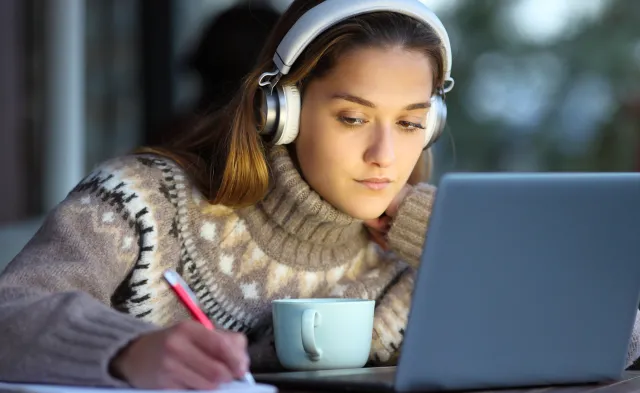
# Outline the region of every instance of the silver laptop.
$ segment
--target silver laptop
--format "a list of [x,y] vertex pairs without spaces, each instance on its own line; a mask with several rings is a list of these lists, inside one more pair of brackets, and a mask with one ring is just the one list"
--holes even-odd
[[257,374],[255,379],[283,387],[311,387],[317,389],[409,392],[413,391],[505,388],[600,382],[621,378],[640,297],[640,173],[461,174],[445,175],[441,180],[430,222],[398,367]]

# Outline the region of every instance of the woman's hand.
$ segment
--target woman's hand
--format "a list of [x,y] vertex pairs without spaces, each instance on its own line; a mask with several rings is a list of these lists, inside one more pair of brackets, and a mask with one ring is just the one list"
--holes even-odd
[[365,220],[364,224],[367,228],[373,241],[380,245],[383,250],[387,251],[389,248],[386,236],[391,224],[392,219],[396,216],[400,205],[412,188],[412,186],[406,183],[404,186],[392,201],[385,211],[383,215],[375,219]]
[[135,388],[154,389],[180,389],[213,390],[220,384],[243,376],[249,367],[246,337],[240,334],[217,330],[211,331],[194,321],[186,321],[169,328],[146,334],[135,340],[112,360],[111,369],[115,375],[125,380]]

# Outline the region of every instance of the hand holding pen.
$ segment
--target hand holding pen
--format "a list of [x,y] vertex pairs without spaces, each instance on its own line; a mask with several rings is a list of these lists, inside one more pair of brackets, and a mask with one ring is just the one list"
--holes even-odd
[[111,360],[109,370],[114,377],[124,380],[134,387],[144,389],[213,390],[223,383],[245,378],[248,374],[249,360],[247,353],[247,343],[244,335],[217,329],[213,330],[197,321],[187,320],[171,327],[144,334],[130,343]]
[[[165,280],[168,282],[173,291],[181,302],[187,309],[193,318],[206,328],[211,331],[215,330],[215,326],[211,321],[204,313],[198,305],[197,298],[186,283],[176,271],[169,269],[164,272]],[[251,374],[247,370],[240,379],[240,380],[254,385],[255,382]],[[244,344],[246,348],[246,342]]]

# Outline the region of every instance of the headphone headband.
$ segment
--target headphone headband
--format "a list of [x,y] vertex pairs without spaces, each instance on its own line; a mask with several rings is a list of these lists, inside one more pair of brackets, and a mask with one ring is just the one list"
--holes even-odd
[[444,59],[445,80],[444,93],[450,91],[453,86],[453,80],[450,76],[451,72],[452,58],[450,42],[446,30],[437,16],[423,3],[419,0],[327,0],[308,11],[292,26],[280,43],[273,58],[275,64],[282,75],[287,74],[296,60],[310,42],[323,32],[340,21],[361,14],[384,11],[389,11],[409,16],[432,27],[440,39],[444,47],[445,54]]
[[444,87],[436,86],[438,92],[431,97],[431,109],[427,112],[424,147],[428,148],[437,140],[443,131],[446,120],[447,111],[443,96],[453,88],[454,81],[451,77],[452,54],[448,34],[438,17],[420,0],[325,0],[302,15],[286,34],[280,43],[273,58],[277,69],[271,72],[263,72],[258,82],[264,97],[262,112],[265,123],[259,133],[275,144],[287,144],[293,142],[298,135],[301,106],[300,93],[296,85],[288,84],[278,85],[280,78],[288,73],[297,59],[307,46],[319,35],[336,24],[348,18],[361,14],[386,11],[406,15],[432,28],[441,41],[444,52]]

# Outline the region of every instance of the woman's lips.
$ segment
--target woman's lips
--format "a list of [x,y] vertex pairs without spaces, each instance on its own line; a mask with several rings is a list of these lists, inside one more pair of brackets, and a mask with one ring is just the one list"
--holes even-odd
[[366,178],[368,179],[357,180],[357,182],[366,187],[372,190],[378,191],[386,188],[391,184],[391,180],[387,178]]

